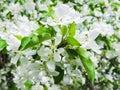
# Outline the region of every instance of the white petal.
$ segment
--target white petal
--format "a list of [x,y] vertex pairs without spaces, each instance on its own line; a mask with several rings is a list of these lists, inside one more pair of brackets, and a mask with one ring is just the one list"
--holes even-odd
[[18,54],[14,57],[12,57],[11,62],[11,63],[16,64],[18,60],[20,57],[20,55]]
[[72,78],[71,80],[70,76],[64,76],[63,81],[64,84],[67,85],[72,84]]
[[54,72],[55,70],[55,62],[53,61],[48,61],[46,64],[48,69],[49,69],[50,72]]
[[45,76],[43,77],[42,78],[41,83],[44,84],[46,84],[50,79],[50,78]]
[[36,85],[32,86],[32,90],[44,90],[44,87],[38,83]]
[[55,52],[54,55],[54,60],[57,62],[61,61],[61,57],[59,53],[57,52]]
[[36,54],[36,50],[27,49],[23,51],[23,54],[29,56],[35,55]]
[[56,37],[55,38],[55,45],[57,45],[61,42],[62,38],[62,35],[57,33]]

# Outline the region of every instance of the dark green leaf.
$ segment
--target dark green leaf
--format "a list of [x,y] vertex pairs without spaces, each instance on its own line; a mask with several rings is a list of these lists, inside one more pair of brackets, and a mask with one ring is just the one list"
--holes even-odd
[[73,57],[78,56],[77,52],[73,49],[66,49],[66,50],[70,57]]
[[8,19],[12,19],[13,15],[12,16],[12,12],[8,12],[6,15],[7,20]]
[[53,76],[54,80],[55,85],[56,84],[60,83],[61,80],[63,80],[64,72],[65,71],[58,66],[56,66],[56,71],[60,72],[59,73],[59,75],[57,76]]

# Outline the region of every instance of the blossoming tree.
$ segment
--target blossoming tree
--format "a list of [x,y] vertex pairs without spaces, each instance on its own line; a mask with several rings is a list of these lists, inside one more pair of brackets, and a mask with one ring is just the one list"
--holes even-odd
[[0,0],[0,90],[88,90],[120,90],[120,29],[120,18],[119,14],[120,8],[120,4],[119,0]]

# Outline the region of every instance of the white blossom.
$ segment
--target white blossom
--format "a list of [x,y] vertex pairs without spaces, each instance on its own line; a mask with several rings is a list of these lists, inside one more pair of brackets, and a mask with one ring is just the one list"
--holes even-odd
[[63,81],[64,84],[67,85],[72,84],[72,78],[71,80],[70,76],[64,76]]
[[91,27],[92,30],[99,32],[102,36],[107,36],[105,35],[111,36],[114,32],[113,27],[109,24],[107,24],[103,22],[97,22],[99,23],[95,22]]
[[56,85],[52,85],[52,86],[47,89],[49,90],[61,90],[59,86]]
[[32,89],[30,90],[44,90],[44,87],[38,83],[36,85],[32,86]]
[[48,69],[50,72],[54,72],[55,70],[55,62],[53,61],[48,61],[46,64]]

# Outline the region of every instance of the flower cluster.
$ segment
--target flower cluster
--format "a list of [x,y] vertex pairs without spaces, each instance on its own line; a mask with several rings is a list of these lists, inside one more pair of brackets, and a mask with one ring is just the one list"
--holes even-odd
[[[0,90],[88,90],[119,90],[120,88],[120,26],[120,4],[119,0],[7,0],[1,0],[0,3],[0,65]],[[6,59],[4,55],[8,55]]]

